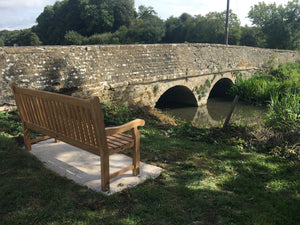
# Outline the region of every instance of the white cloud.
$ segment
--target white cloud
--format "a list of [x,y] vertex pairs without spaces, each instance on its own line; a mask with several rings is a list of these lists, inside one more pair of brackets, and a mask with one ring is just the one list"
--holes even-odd
[[[28,28],[34,25],[35,24],[36,14],[40,13],[39,12],[33,9],[29,9],[29,8],[25,10],[23,9],[15,9],[12,13],[11,11],[7,11],[1,12],[1,17],[2,17],[0,21],[0,30],[7,29],[9,30],[20,29]],[[13,15],[19,15],[17,16],[11,16]]]
[[11,9],[16,8],[38,8],[50,2],[47,0],[0,0],[0,7],[1,9],[6,8],[6,9],[9,8]]
[[53,5],[56,0],[0,0],[0,13],[1,17],[0,22],[0,30],[6,29],[11,30],[29,28],[35,25],[35,21],[38,16],[43,10],[46,5]]

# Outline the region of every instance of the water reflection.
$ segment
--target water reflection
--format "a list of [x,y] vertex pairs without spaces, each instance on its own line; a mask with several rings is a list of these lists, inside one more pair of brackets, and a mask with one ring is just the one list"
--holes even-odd
[[[198,107],[191,107],[168,109],[163,109],[172,115],[176,117],[190,121],[196,126],[203,126],[204,124],[217,125],[222,124],[226,118],[230,110],[232,102],[232,99],[220,98],[212,98],[208,100],[207,105],[202,106]],[[239,124],[247,125],[256,123],[260,121],[264,118],[266,111],[266,107],[260,107],[247,104],[243,102],[239,101],[235,108],[230,121],[232,122],[236,122]]]

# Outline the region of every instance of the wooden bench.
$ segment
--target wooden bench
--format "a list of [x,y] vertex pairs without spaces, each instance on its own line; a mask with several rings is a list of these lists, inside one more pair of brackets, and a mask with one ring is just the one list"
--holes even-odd
[[[62,141],[92,153],[100,156],[101,160],[101,191],[108,191],[110,179],[114,178],[132,169],[134,176],[140,174],[140,136],[137,127],[145,124],[145,120],[137,119],[120,126],[105,128],[101,107],[98,97],[93,97],[89,99],[82,99],[64,95],[43,91],[27,89],[18,87],[16,83],[12,83],[11,86],[23,125],[25,149],[31,150],[31,144],[49,138],[53,138],[57,141]],[[110,174],[109,169],[109,156],[126,149],[132,149],[133,153],[133,159],[131,165],[114,173]],[[47,136],[36,139],[30,139],[30,130],[34,130]],[[131,134],[123,134],[127,131],[131,131]]]

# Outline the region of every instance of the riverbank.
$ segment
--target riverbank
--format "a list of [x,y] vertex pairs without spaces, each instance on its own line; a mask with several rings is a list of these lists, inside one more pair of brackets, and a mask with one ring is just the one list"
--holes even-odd
[[21,140],[17,113],[1,114],[0,167],[0,215],[2,219],[0,224],[295,224],[299,221],[300,199],[299,193],[300,183],[300,169],[299,158],[280,154],[276,154],[276,142],[280,142],[279,148],[286,146],[281,140],[289,141],[288,146],[296,146],[298,136],[287,135],[291,140],[285,138],[282,134],[256,127],[244,127],[232,125],[226,130],[217,127],[211,128],[196,128],[191,125],[162,114],[158,111],[147,108],[137,108],[132,109],[105,104],[103,108],[106,125],[116,125],[137,117],[146,119],[146,126],[141,129],[141,161],[164,168],[162,175],[157,180],[149,180],[145,183],[136,187],[108,197],[79,186],[64,178],[58,176],[43,167],[42,163],[22,148],[17,146],[15,140]]
[[273,68],[266,74],[258,74],[246,80],[241,73],[237,78],[236,83],[231,88],[231,95],[239,95],[244,100],[250,103],[268,105],[268,110],[266,117],[265,126],[277,131],[289,131],[294,130],[296,131],[300,129],[300,62],[281,64],[277,68]]

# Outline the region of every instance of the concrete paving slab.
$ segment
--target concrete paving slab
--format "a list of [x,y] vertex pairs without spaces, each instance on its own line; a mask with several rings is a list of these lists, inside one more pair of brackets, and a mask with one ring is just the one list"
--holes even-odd
[[[141,162],[141,176],[133,176],[132,171],[128,171],[122,175],[111,180],[110,187],[110,192],[102,192],[101,190],[100,157],[98,156],[80,149],[63,142],[55,143],[53,138],[32,145],[32,149],[30,152],[43,162],[46,167],[52,170],[60,175],[68,178],[81,185],[86,186],[94,191],[101,192],[108,195],[117,192],[124,190],[122,189],[133,187],[143,182],[149,178],[154,179],[161,174],[162,169],[158,167]],[[117,154],[110,155],[110,173],[114,173],[122,168],[129,166],[133,159],[123,154]]]

